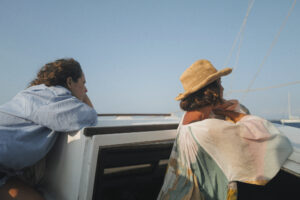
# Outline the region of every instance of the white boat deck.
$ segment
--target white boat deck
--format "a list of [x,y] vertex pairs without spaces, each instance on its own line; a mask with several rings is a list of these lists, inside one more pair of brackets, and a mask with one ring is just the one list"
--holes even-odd
[[293,147],[293,152],[283,166],[283,169],[300,177],[300,129],[288,126],[280,126],[278,127],[284,135],[288,137]]
[[[156,120],[152,120],[143,119],[135,120],[125,118],[118,120],[101,120],[97,127],[92,127],[86,128],[74,133],[62,134],[47,158],[47,168],[45,180],[43,186],[43,190],[48,200],[56,199],[69,200],[90,200],[95,199],[95,193],[94,188],[95,186],[97,170],[101,164],[98,156],[102,149],[108,148],[137,146],[155,144],[163,144],[174,140],[176,136],[176,130],[179,120],[178,118],[167,118]],[[298,176],[300,175],[300,129],[281,125],[276,126],[289,138],[295,150],[284,165],[283,169]]]
[[136,120],[125,118],[118,120],[100,120],[97,127],[86,128],[74,133],[62,134],[47,157],[47,169],[45,181],[42,187],[45,194],[46,198],[50,200],[55,199],[72,200],[76,199],[81,200],[92,200],[94,193],[94,186],[98,155],[102,148],[111,147],[116,147],[135,146],[143,144],[157,144],[172,140],[176,137],[176,130],[179,120],[178,118],[164,118],[154,120],[150,118],[146,119],[145,118]]

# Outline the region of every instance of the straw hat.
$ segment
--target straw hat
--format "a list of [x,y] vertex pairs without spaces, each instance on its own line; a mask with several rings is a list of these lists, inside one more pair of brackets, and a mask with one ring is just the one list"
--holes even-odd
[[184,89],[184,93],[180,93],[175,99],[176,100],[180,100],[186,97],[192,93],[204,87],[223,76],[230,74],[232,70],[231,68],[226,68],[219,71],[217,71],[211,63],[207,60],[198,60],[187,69],[184,71],[180,78],[180,80],[182,84]]

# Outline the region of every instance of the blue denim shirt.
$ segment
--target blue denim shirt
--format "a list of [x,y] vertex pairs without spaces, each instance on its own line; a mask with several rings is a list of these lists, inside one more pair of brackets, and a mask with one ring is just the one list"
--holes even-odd
[[78,130],[86,126],[94,125],[97,121],[97,114],[95,110],[72,95],[70,91],[63,87],[59,86],[48,87],[42,84],[42,85],[33,86],[26,89],[17,94],[12,100],[5,104],[0,106],[0,171],[17,171],[34,164],[46,155],[54,143],[58,135],[58,132],[65,132]]

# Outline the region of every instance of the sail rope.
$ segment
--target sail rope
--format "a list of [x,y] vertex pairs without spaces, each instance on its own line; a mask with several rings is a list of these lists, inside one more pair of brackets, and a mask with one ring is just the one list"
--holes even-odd
[[226,93],[228,95],[234,93],[244,93],[249,92],[262,91],[272,89],[284,87],[292,85],[300,84],[300,81],[292,81],[294,82],[290,82],[282,84],[270,86],[268,87],[260,88],[245,90],[231,90]]
[[[239,46],[237,51],[237,55],[239,56],[240,49],[241,45],[241,40],[242,42],[243,35],[247,21],[249,14],[252,8],[255,1],[256,0],[250,0],[249,4],[248,5],[247,11],[242,23],[242,24],[238,33],[235,39],[228,56],[223,66],[227,66],[231,58],[236,45],[238,41],[239,39],[240,41]],[[235,65],[237,65],[237,62],[238,58],[237,59],[236,57],[236,61]]]
[[238,46],[237,48],[235,61],[233,67],[232,66],[233,72],[231,76],[229,87],[228,87],[230,91],[233,87],[233,84],[235,76],[235,70],[237,69],[239,60],[240,52],[244,36],[244,32],[248,18],[252,8],[255,1],[256,0],[250,0],[248,4],[248,6],[246,14],[243,20],[242,24],[238,33],[231,48],[230,52],[224,64],[224,66],[227,66],[229,63],[233,54],[233,52],[238,42]]
[[262,69],[273,48],[277,42],[278,38],[279,38],[280,34],[285,26],[289,17],[291,14],[295,6],[297,0],[294,0],[294,1],[288,13],[280,27],[278,32],[277,33],[270,46],[260,65],[257,71],[251,81],[247,88],[245,94],[244,92],[244,96],[240,99],[243,101],[247,94],[250,90],[258,76]]

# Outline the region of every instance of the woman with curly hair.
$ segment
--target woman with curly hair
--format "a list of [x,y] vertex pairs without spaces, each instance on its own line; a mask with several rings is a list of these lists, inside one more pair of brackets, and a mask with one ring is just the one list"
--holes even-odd
[[279,131],[269,122],[259,117],[247,114],[243,112],[237,100],[226,101],[223,97],[223,88],[221,84],[221,77],[229,74],[232,70],[228,68],[218,71],[214,67],[208,60],[198,60],[187,69],[185,71],[180,78],[185,92],[178,95],[175,100],[180,100],[180,106],[185,112],[177,131],[177,135],[169,161],[168,168],[162,188],[157,199],[182,200],[198,199],[205,200],[232,200],[237,199],[237,194],[236,181],[245,182],[260,185],[265,185],[269,180],[275,176],[284,162],[293,150],[287,138],[279,133]]
[[97,114],[87,94],[87,90],[85,86],[86,79],[79,63],[73,59],[60,59],[43,66],[38,73],[36,78],[31,82],[28,88],[20,92],[11,100],[5,104],[0,106],[0,200],[10,199],[37,200],[44,198],[33,188],[40,182],[43,175],[43,170],[45,166],[44,158],[53,145],[57,137],[59,132],[66,132],[78,130],[86,126],[90,126],[95,124],[97,120]]

